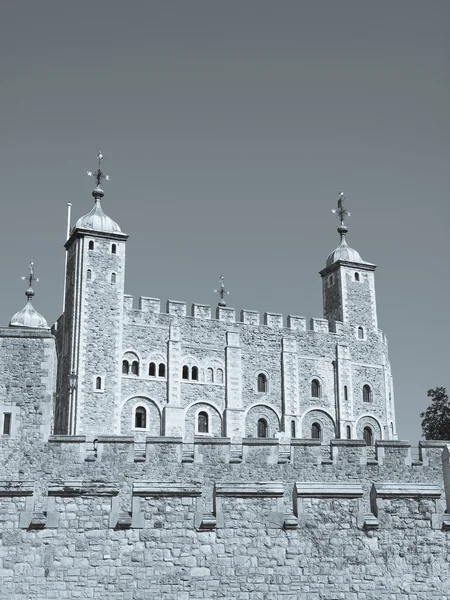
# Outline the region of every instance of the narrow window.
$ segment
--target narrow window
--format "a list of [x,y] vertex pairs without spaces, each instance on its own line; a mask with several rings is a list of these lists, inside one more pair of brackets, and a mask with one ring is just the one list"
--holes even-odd
[[296,426],[295,421],[292,420],[291,423],[291,437],[294,438],[296,437]]
[[194,366],[192,368],[192,380],[198,381],[198,367]]
[[135,428],[146,428],[146,409],[141,406],[136,408],[135,413]]
[[184,365],[182,369],[182,379],[187,380],[189,380],[189,367],[186,365]]
[[111,248],[111,252],[112,254],[116,254],[117,250],[116,244],[112,244]]
[[363,431],[363,438],[366,444],[366,445],[371,446],[373,445],[373,433],[371,428],[370,427],[366,426]]
[[89,269],[88,268],[86,276],[87,280],[91,280],[92,276],[92,271]]
[[332,286],[334,282],[334,280],[333,275],[330,275],[329,281],[329,285]]
[[313,379],[311,383],[311,397],[315,398],[319,398],[320,396],[320,383],[317,379]]
[[98,376],[96,379],[96,390],[101,390],[102,388],[102,382],[101,377]]
[[257,377],[257,391],[262,393],[267,392],[267,378],[265,374],[263,373],[259,373]]
[[362,327],[360,326],[357,331],[358,331],[358,338],[360,339],[364,339],[364,331]]
[[123,360],[122,363],[122,374],[128,375],[130,367],[129,368],[129,363],[127,360]]
[[164,363],[160,363],[158,367],[158,376],[161,377],[165,377],[166,373],[166,367]]
[[156,375],[156,364],[153,362],[152,361],[149,365],[149,376],[151,377],[155,377]]
[[312,439],[316,439],[321,440],[322,438],[322,432],[321,427],[319,423],[313,423],[311,427],[311,435]]
[[111,284],[115,284],[116,282],[116,273],[111,273]]
[[90,250],[94,250],[94,241],[89,241],[88,249]]
[[200,412],[198,415],[198,433],[209,433],[208,415],[206,412]]
[[206,382],[211,383],[213,382],[213,370],[212,368],[208,368],[206,372]]
[[363,387],[363,402],[371,402],[371,396],[372,394],[371,389],[369,385],[365,384]]
[[257,437],[260,438],[267,438],[268,436],[268,425],[266,420],[262,418],[261,417],[258,421],[257,426]]
[[344,400],[347,401],[348,401],[348,389],[346,385],[344,387]]
[[360,281],[360,277],[359,273],[355,272],[354,277],[355,281]]
[[347,439],[351,439],[351,428],[348,424],[346,428]]
[[3,416],[3,430],[2,428],[3,435],[7,435],[10,436],[11,432],[11,421],[12,413],[4,413]]
[[218,368],[216,372],[216,383],[222,384],[223,382],[223,378],[224,374],[222,369]]
[[131,373],[134,375],[139,375],[139,362],[137,361],[133,361],[131,365]]

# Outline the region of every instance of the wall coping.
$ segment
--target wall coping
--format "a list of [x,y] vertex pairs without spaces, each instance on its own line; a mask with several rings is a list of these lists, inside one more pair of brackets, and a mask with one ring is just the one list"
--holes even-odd
[[447,441],[443,440],[419,440],[419,447],[426,448],[444,448],[448,445],[450,445],[450,440]]
[[51,435],[48,439],[48,443],[82,443],[86,442],[86,435]]
[[280,482],[257,482],[253,483],[215,483],[214,490],[214,494],[217,496],[240,497],[282,497],[284,494],[284,485]]
[[194,443],[200,445],[231,445],[231,438],[223,437],[224,438],[212,437],[195,436],[194,439]]
[[331,439],[330,442],[331,446],[357,447],[364,447],[366,446],[366,442],[364,440],[356,439]]
[[134,482],[132,489],[133,496],[173,496],[194,497],[201,496],[202,492],[200,484],[189,484],[171,483],[149,482]]
[[134,437],[132,436],[110,435],[99,435],[97,439],[98,443],[133,443],[134,441]]
[[32,496],[34,492],[34,482],[30,481],[0,481],[0,497],[25,496]]
[[386,498],[409,498],[413,497],[432,498],[441,498],[441,491],[439,486],[426,483],[402,483],[378,482],[373,484],[371,490],[371,497]]
[[256,438],[248,437],[242,439],[242,443],[243,445],[254,446],[260,446],[258,445],[265,446],[276,446],[279,444],[279,440],[275,438]]
[[335,498],[359,498],[363,497],[363,491],[360,483],[346,482],[332,482],[296,482],[294,490],[297,497]]
[[114,482],[85,481],[77,480],[66,480],[61,482],[52,484],[48,486],[48,496],[55,496],[68,497],[77,496],[116,496],[119,492],[119,484]]

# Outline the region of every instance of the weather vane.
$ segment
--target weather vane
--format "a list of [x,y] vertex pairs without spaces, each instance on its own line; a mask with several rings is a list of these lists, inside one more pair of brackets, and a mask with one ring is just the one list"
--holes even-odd
[[29,286],[30,290],[31,289],[34,282],[39,282],[39,279],[34,277],[34,262],[30,260],[29,266],[29,270],[30,272],[28,276],[24,276],[20,278],[23,280],[28,280]]
[[220,296],[220,300],[218,304],[219,306],[224,307],[226,306],[226,302],[224,300],[224,296],[229,294],[230,292],[227,290],[225,288],[224,276],[222,274],[219,279],[220,283],[220,287],[219,289],[215,289],[214,292],[219,294]]
[[341,190],[338,196],[338,208],[336,209],[332,209],[332,212],[337,215],[341,222],[341,226],[344,226],[345,217],[347,216],[351,216],[351,213],[346,210],[344,206],[345,195],[344,194]]
[[87,171],[88,176],[93,176],[95,179],[97,184],[97,188],[100,188],[102,181],[104,180],[108,181],[110,179],[109,175],[105,175],[101,169],[101,162],[103,158],[103,154],[100,150],[97,155],[98,163],[98,167],[96,171],[95,172],[89,171]]

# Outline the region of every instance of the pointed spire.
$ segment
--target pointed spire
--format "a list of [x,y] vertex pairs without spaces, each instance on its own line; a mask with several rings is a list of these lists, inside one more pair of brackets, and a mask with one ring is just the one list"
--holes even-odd
[[220,300],[218,304],[219,307],[226,307],[226,303],[224,299],[224,296],[229,294],[231,293],[227,290],[225,288],[224,276],[222,274],[219,279],[220,283],[220,288],[213,291],[218,294],[219,294],[220,298]]
[[32,299],[35,294],[32,286],[34,282],[38,282],[40,280],[35,277],[34,262],[30,260],[29,267],[29,275],[20,279],[28,281],[28,287],[25,293],[27,300],[26,306],[12,317],[9,325],[12,327],[22,327],[43,328],[48,329],[47,323],[44,317],[37,312],[32,305]]

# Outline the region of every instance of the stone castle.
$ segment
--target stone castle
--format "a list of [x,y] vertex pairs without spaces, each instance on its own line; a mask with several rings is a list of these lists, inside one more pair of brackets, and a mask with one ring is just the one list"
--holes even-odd
[[138,309],[124,291],[127,234],[101,208],[103,174],[99,158],[93,209],[75,223],[66,242],[65,310],[51,329],[33,306],[34,266],[31,262],[26,306],[0,332],[0,598],[10,600],[84,598],[128,600],[171,599],[397,600],[450,599],[450,447],[444,442],[420,442],[418,459],[412,458],[410,443],[397,440],[392,379],[386,336],[377,326],[374,266],[347,245],[343,194],[338,202],[340,244],[328,257],[322,270],[323,318],[312,318],[308,326],[304,317],[265,313],[262,324],[258,311],[242,310],[238,321],[234,309],[226,306],[223,280],[214,318],[210,306],[193,304],[190,317],[183,302],[169,300],[163,313],[158,298],[140,297]]

